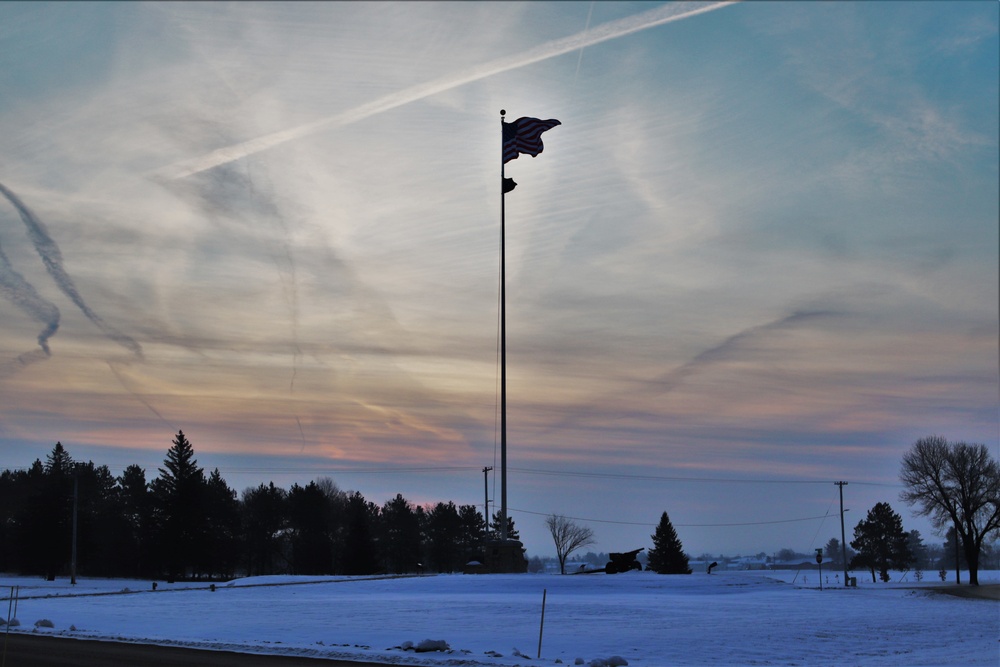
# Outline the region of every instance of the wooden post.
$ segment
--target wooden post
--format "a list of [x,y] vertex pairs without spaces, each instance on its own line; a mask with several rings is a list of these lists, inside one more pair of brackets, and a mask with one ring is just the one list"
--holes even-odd
[[547,589],[543,589],[543,596],[541,618],[539,637],[538,647],[537,654],[537,659],[540,659],[541,655],[542,640],[543,634],[546,599]]

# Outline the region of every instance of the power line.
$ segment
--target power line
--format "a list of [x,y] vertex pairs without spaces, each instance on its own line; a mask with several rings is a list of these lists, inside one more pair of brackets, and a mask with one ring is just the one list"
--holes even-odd
[[[733,527],[767,525],[809,521],[828,518],[835,515],[829,513],[824,515],[791,519],[735,523],[689,524],[672,524],[677,527]],[[564,517],[571,520],[598,523],[652,527],[656,527],[658,523],[635,522],[619,521],[583,518],[581,517]],[[520,509],[510,508],[514,511],[525,514],[540,516],[550,516],[552,513],[543,513]]]
[[[545,470],[537,469],[508,467],[509,470],[532,475],[562,476],[588,478],[598,478],[692,483],[729,483],[752,484],[830,484],[831,480],[774,480],[726,478],[688,477],[648,475],[618,473],[603,473]],[[898,487],[902,485],[871,482],[851,482],[860,485]]]

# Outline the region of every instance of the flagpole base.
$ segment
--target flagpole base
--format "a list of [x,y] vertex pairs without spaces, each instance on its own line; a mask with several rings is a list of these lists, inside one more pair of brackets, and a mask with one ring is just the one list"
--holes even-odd
[[484,572],[498,574],[517,574],[526,573],[528,561],[525,557],[523,545],[519,540],[487,540],[485,546]]

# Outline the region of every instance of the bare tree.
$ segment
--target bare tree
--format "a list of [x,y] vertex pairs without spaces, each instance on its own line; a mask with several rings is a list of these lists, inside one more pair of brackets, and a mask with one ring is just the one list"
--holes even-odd
[[929,517],[936,528],[945,529],[954,526],[962,541],[963,549],[969,569],[970,584],[978,585],[978,563],[983,544],[991,533],[1000,532],[1000,467],[983,444],[950,443],[941,436],[919,439],[903,457],[900,478],[906,488],[900,495],[901,499],[911,505],[917,505],[919,514]]
[[569,555],[576,550],[595,543],[593,532],[589,527],[581,526],[563,516],[553,514],[546,518],[546,524],[549,529],[555,544],[557,557],[560,567],[561,574],[565,574],[565,564]]

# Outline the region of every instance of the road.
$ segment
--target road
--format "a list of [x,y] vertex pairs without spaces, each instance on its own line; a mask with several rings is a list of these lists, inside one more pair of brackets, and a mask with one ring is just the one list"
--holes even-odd
[[106,667],[110,665],[140,665],[146,667],[384,667],[384,664],[274,655],[263,655],[117,642],[94,641],[16,633],[10,633],[0,638],[4,645],[0,667]]

